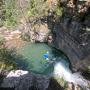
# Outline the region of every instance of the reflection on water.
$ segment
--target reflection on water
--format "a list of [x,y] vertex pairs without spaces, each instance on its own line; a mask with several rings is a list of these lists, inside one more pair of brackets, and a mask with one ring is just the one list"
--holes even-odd
[[[28,44],[22,47],[18,50],[18,53],[24,58],[22,59],[23,58],[18,58],[17,62],[19,67],[20,67],[25,70],[29,70],[34,72],[37,73],[46,74],[50,74],[54,69],[54,64],[59,61],[62,60],[64,61],[62,61],[66,67],[69,67],[69,63],[68,60],[64,54],[58,50],[54,48],[49,47],[47,44],[43,43],[38,43],[36,44]],[[48,51],[49,53],[49,59],[46,59],[42,56],[47,53]]]

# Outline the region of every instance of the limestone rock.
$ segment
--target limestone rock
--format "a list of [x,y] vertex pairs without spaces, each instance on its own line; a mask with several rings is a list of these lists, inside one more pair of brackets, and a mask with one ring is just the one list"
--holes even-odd
[[35,25],[34,26],[34,27],[32,31],[30,31],[31,40],[35,41],[36,42],[47,42],[48,37],[50,30],[48,28],[47,24],[38,24],[40,25],[37,24]]

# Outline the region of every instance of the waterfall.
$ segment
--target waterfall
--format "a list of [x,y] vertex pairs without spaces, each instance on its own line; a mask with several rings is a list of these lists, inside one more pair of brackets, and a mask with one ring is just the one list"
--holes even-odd
[[70,82],[74,82],[74,80],[72,78],[72,72],[68,69],[66,69],[68,68],[64,66],[63,63],[59,62],[55,64],[54,69],[54,75],[57,75],[61,77],[59,78],[64,78],[65,80]]
[[54,72],[53,73],[54,77],[58,77],[57,76],[64,79],[64,80],[68,82],[72,82],[74,84],[80,85],[82,87],[87,89],[85,90],[88,90],[87,86],[88,88],[88,81],[83,78],[79,73],[72,73],[70,69],[67,67],[65,67],[65,64],[60,61],[61,62],[57,62],[54,66]]

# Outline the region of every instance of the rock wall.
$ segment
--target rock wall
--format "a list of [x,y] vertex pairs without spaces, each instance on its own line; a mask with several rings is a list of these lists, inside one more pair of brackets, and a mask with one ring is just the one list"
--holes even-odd
[[[90,64],[90,30],[89,32],[90,28],[90,23],[89,25],[90,17],[90,9],[89,11],[90,6],[90,2],[88,1],[72,0],[61,0],[60,4],[61,4],[64,9],[63,16],[59,18],[57,18],[59,19],[53,22],[52,20],[54,17],[54,15],[50,16],[48,20],[49,24],[47,24],[51,27],[53,35],[53,40],[52,42],[53,46],[57,48],[58,49],[62,50],[69,58],[74,71],[83,70],[85,70]],[[50,26],[50,21],[53,24],[51,25]],[[50,19],[51,16],[51,21]]]
[[61,29],[62,25],[59,30],[56,30],[55,35],[56,35],[53,42],[54,46],[59,49],[63,51],[69,58],[73,67],[73,69],[78,69],[83,68],[83,69],[89,65],[90,65],[90,60],[89,62],[90,59],[90,54],[89,56],[90,52],[90,51],[89,47],[83,46],[82,46],[77,42],[78,41],[74,39],[73,36],[72,36],[64,31],[64,29]]

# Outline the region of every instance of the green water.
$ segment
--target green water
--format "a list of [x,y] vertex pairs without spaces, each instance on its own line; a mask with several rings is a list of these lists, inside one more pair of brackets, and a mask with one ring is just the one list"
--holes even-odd
[[[43,43],[37,43],[35,44],[28,44],[24,46],[19,49],[18,48],[18,52],[20,56],[18,57],[17,64],[20,68],[25,70],[29,70],[36,73],[47,74],[49,74],[53,71],[55,62],[58,62],[58,58],[56,61],[56,58],[59,57],[63,58],[64,62],[64,64],[65,62],[67,66],[68,64],[67,59],[63,53],[59,51],[54,48],[49,47],[47,44]],[[47,53],[48,50],[49,54],[49,60],[47,60],[42,56]],[[53,60],[54,58],[55,60]]]

